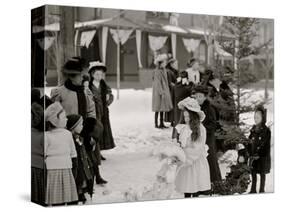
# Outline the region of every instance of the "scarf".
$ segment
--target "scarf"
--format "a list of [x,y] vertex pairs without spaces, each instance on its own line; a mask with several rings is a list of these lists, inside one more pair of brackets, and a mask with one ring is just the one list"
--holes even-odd
[[74,85],[69,79],[67,80],[66,80],[65,84],[64,84],[66,88],[72,91],[76,92],[77,96],[78,106],[78,114],[82,116],[84,121],[87,115],[87,106],[86,95],[84,91],[84,86],[80,85],[81,86]]

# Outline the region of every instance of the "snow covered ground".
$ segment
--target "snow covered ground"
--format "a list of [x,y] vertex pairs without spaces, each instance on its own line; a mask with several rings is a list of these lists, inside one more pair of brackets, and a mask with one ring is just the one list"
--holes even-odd
[[[130,189],[137,192],[142,191],[144,187],[151,187],[155,179],[156,173],[160,167],[160,162],[157,158],[151,157],[151,151],[158,145],[171,139],[172,128],[162,130],[154,128],[154,115],[151,109],[151,97],[152,99],[151,89],[142,90],[126,89],[120,91],[120,99],[115,101],[110,107],[110,116],[112,129],[116,144],[116,148],[107,151],[103,151],[103,155],[108,159],[102,162],[101,170],[102,176],[110,182],[104,186],[95,186],[95,193],[92,200],[87,201],[87,204],[98,203],[124,202],[124,193]],[[241,99],[242,105],[256,103],[257,99],[263,100],[263,90],[256,90],[249,96],[245,96]],[[273,133],[273,92],[270,90],[270,99],[266,105],[268,111],[267,116]],[[273,192],[273,171],[267,176],[266,187],[266,192]],[[253,113],[241,114],[241,118],[251,126],[253,123]],[[183,196],[174,192],[171,198],[182,198]],[[222,174],[225,175],[226,169],[224,164],[221,164]],[[51,91],[47,89],[46,91],[48,95]],[[116,95],[116,90],[113,90],[115,97]],[[273,155],[273,147],[272,149],[272,157]]]

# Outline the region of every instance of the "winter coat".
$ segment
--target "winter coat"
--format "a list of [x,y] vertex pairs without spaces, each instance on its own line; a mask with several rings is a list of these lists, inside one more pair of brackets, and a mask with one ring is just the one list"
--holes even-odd
[[[103,126],[99,120],[96,120],[89,118],[85,120],[83,129],[80,135],[82,138],[83,136],[83,142],[87,153],[89,157],[93,164],[97,165],[96,166],[101,164],[101,157],[99,143],[103,133]],[[95,121],[95,123],[91,123],[94,121]]]
[[174,112],[174,120],[176,124],[178,123],[180,119],[181,111],[178,107],[177,104],[182,100],[186,98],[191,96],[193,85],[192,83],[188,84],[189,85],[183,84],[181,83],[183,82],[179,82],[175,84],[174,91],[174,97],[173,101],[175,106],[173,110]]
[[74,175],[76,184],[78,191],[83,191],[84,185],[86,182],[86,190],[90,195],[93,194],[93,165],[87,153],[81,137],[77,136],[73,136],[74,141],[77,154],[77,160],[76,175]]
[[44,146],[46,167],[48,170],[51,169],[71,169],[72,167],[72,158],[76,158],[77,156],[76,150],[73,141],[72,135],[68,130],[61,128],[58,128],[45,132]]
[[[176,70],[168,69],[167,70],[167,76],[169,88],[171,96],[173,107],[173,108],[177,105],[173,104],[175,103],[173,100],[175,95],[174,88],[176,83],[177,77],[177,72]],[[172,110],[166,113],[165,114],[165,121],[168,122],[173,122],[174,120],[174,111],[172,108]]]
[[266,174],[270,172],[271,166],[271,158],[270,154],[271,144],[271,131],[265,124],[260,127],[254,125],[250,133],[249,139],[253,141],[248,145],[248,149],[250,157],[254,156],[258,156],[259,158],[258,159],[253,161],[252,166],[254,172],[262,174]]
[[[79,114],[78,111],[78,101],[76,92],[73,91],[68,89],[63,85],[62,87],[56,88],[51,91],[51,100],[60,102],[67,115],[74,114]],[[97,118],[96,117],[95,105],[94,103],[90,97],[91,96],[86,95],[87,109],[87,117]]]
[[208,100],[205,100],[203,104],[201,105],[201,109],[205,114],[206,116],[203,122],[204,127],[205,126],[207,133],[207,137],[206,144],[207,144],[209,148],[208,153],[209,153],[207,158],[208,160],[209,166],[210,168],[211,182],[219,181],[223,178],[221,178],[221,174],[216,153],[217,151],[215,134],[216,126],[217,126],[216,119],[216,115],[215,110]]
[[[97,88],[94,84],[90,84],[90,90],[92,93],[92,97],[95,103],[96,107],[97,120],[99,120],[103,126],[103,133],[101,137],[99,139],[99,145],[101,150],[105,150],[112,149],[115,147],[114,139],[112,133],[109,114],[109,109],[108,107],[110,106],[114,99],[111,88],[108,86],[104,80],[101,80],[99,88]],[[110,97],[107,100],[106,96]]]
[[173,107],[170,91],[168,82],[168,78],[166,69],[155,69],[153,74],[152,91],[152,111],[155,112],[167,112],[174,108]]

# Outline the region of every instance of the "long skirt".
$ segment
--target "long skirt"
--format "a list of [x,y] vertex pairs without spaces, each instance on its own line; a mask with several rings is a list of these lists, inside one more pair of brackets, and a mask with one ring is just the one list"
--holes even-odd
[[46,199],[45,201],[47,205],[58,204],[74,202],[78,200],[77,190],[74,178],[71,169],[55,169],[53,170],[47,170],[47,180],[46,195]]
[[31,201],[37,203],[41,205],[44,205],[45,203],[45,187],[46,189],[45,178],[44,169],[43,169],[32,167],[31,170]]

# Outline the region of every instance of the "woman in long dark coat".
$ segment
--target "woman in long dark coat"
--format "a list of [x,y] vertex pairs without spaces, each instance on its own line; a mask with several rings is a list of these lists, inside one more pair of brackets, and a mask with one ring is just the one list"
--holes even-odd
[[[177,107],[176,106],[174,100],[173,102],[174,96],[175,94],[174,89],[177,79],[178,74],[177,65],[177,60],[176,60],[172,58],[168,61],[166,68],[167,72],[168,83],[170,91],[172,101],[173,105],[173,108]],[[166,113],[165,114],[165,121],[171,123],[171,126],[174,126],[174,111],[172,108],[172,110]]]
[[255,111],[255,122],[256,124],[252,127],[251,132],[249,137],[252,141],[248,147],[250,158],[250,163],[252,170],[252,184],[250,193],[256,193],[257,175],[259,173],[261,177],[260,184],[260,188],[259,192],[264,194],[265,190],[265,186],[266,176],[270,171],[271,167],[271,158],[270,154],[271,140],[271,133],[270,129],[266,125],[266,111],[263,106],[258,106]]
[[104,64],[100,62],[97,61],[95,62],[90,63],[89,71],[90,79],[89,87],[91,91],[93,96],[93,100],[95,101],[96,109],[97,119],[100,120],[103,126],[103,136],[101,137],[99,145],[101,150],[106,150],[113,149],[115,146],[114,139],[112,133],[110,122],[109,113],[109,109],[108,107],[110,106],[114,99],[111,88],[108,86],[103,78],[106,71],[106,68]]
[[207,133],[206,144],[207,144],[209,148],[208,153],[208,157],[207,157],[210,169],[210,174],[212,184],[213,183],[219,181],[221,181],[221,174],[216,153],[217,151],[216,143],[215,132],[217,126],[216,119],[216,115],[215,110],[212,106],[207,98],[208,92],[209,92],[207,87],[201,86],[196,86],[195,89],[195,96],[198,102],[201,106],[201,110],[205,113],[206,116],[203,122],[203,124],[206,129]]

